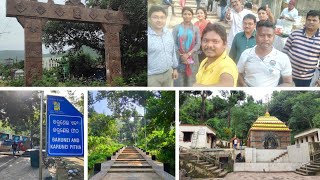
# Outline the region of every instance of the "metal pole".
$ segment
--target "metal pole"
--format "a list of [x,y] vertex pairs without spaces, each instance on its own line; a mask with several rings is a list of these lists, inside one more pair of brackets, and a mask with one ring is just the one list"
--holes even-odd
[[44,91],[41,91],[41,96],[40,111],[40,143],[39,158],[39,180],[42,180],[42,137],[43,139],[42,134],[42,129],[43,113],[43,101]]
[[[147,152],[147,145],[146,132],[146,117],[144,117],[145,121],[145,148]],[[144,111],[144,116],[146,116],[146,108],[144,108],[145,112]]]

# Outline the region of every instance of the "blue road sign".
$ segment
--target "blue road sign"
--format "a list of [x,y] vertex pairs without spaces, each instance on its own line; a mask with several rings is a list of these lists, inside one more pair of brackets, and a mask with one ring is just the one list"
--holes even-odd
[[71,156],[75,157],[84,156],[84,127],[83,116],[66,98],[58,96],[49,96],[48,94],[47,99],[47,150],[48,156]]

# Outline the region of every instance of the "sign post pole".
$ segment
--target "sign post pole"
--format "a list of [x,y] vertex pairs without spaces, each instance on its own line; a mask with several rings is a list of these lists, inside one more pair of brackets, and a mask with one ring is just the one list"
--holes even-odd
[[40,143],[39,158],[39,180],[42,180],[42,146],[43,146],[42,142],[43,138],[42,129],[43,113],[43,101],[44,91],[41,91],[40,96],[41,96],[40,100],[41,98],[40,109]]

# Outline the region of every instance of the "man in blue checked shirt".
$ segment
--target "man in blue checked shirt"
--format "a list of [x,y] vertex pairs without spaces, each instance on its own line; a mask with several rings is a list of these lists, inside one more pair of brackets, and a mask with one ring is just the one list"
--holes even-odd
[[152,6],[149,10],[148,17],[149,21],[148,32],[148,86],[155,87],[169,87],[173,86],[173,80],[178,78],[178,74],[177,69],[178,64],[174,42],[172,34],[168,29],[164,27],[166,23],[167,15],[166,11],[162,7],[158,6]]

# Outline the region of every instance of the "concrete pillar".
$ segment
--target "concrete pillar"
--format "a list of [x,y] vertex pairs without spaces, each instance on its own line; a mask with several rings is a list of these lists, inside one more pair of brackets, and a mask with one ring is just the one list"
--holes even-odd
[[113,84],[112,83],[116,77],[121,77],[122,75],[121,65],[121,61],[120,42],[119,33],[122,28],[122,25],[108,24],[102,24],[102,29],[104,33],[105,43],[105,52],[106,70],[106,74],[107,80],[109,84]]
[[25,86],[32,86],[32,84],[34,80],[38,80],[42,78],[42,32],[43,28],[47,21],[46,19],[40,18],[29,18],[21,16],[22,17],[17,17],[18,22],[19,22],[24,29],[25,43],[25,60],[24,64],[25,78]]

